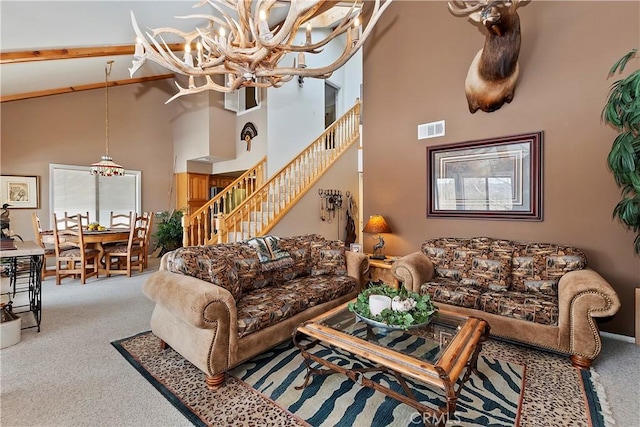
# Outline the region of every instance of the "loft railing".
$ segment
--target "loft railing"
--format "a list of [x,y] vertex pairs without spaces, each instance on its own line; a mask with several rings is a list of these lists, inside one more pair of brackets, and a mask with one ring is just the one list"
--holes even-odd
[[360,100],[353,107],[329,127],[303,151],[275,174],[262,186],[252,193],[234,210],[220,218],[217,236],[217,244],[243,240],[268,233],[278,222],[345,151],[360,138]]
[[263,157],[256,165],[249,169],[203,206],[190,215],[186,215],[182,218],[183,232],[183,245],[188,246],[209,244],[218,240],[216,236],[219,219],[226,213],[230,212],[243,202],[243,200],[251,194],[258,188],[262,186],[266,178],[266,157]]

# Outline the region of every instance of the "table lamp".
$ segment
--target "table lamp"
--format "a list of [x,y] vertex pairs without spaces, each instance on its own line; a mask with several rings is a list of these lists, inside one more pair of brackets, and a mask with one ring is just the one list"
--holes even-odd
[[390,233],[392,232],[389,226],[385,220],[381,215],[371,215],[363,230],[364,233],[377,233],[378,243],[373,246],[373,255],[370,256],[371,259],[385,259],[386,257],[383,253],[385,242],[381,234],[382,233]]

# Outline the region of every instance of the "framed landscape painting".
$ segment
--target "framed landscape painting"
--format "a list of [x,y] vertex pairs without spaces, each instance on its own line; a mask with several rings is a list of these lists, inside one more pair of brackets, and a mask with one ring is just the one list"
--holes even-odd
[[10,208],[39,209],[39,184],[37,176],[18,176],[2,175],[0,178],[0,187],[2,204],[8,203]]
[[504,219],[542,221],[543,131],[539,132],[427,147],[427,161],[428,169],[427,178],[428,198],[427,217],[435,217],[487,219]]

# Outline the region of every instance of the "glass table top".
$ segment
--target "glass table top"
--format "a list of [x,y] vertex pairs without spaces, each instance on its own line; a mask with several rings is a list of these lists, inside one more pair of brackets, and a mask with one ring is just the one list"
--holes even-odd
[[358,319],[355,314],[346,308],[337,313],[318,322],[325,326],[384,348],[407,355],[432,364],[436,364],[461,327],[468,319],[438,312],[429,324],[423,327],[409,330],[401,330],[372,326]]

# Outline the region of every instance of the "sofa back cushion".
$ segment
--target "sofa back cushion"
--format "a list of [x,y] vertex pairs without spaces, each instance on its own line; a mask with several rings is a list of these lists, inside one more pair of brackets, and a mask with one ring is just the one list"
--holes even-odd
[[233,253],[233,265],[235,269],[239,284],[242,290],[243,295],[249,291],[263,288],[272,284],[273,280],[272,272],[264,268],[264,264],[259,258],[254,248],[249,245],[243,244],[237,244],[233,246],[235,249]]
[[457,281],[467,278],[471,262],[471,258],[478,253],[469,249],[469,239],[461,238],[439,238],[427,240],[423,243],[421,248],[422,252],[430,258],[434,266],[436,277]]
[[505,240],[492,239],[484,237],[470,239],[470,245],[475,251],[479,251],[479,254],[472,257],[469,275],[476,285],[485,289],[495,291],[505,291],[509,290],[512,283],[512,257],[514,248],[512,242]]
[[556,296],[558,291],[557,284],[560,278],[568,272],[582,269],[586,267],[586,257],[582,251],[576,248],[568,246],[543,243],[521,242],[514,242],[514,249],[512,270],[513,282],[512,289],[519,292],[538,293],[547,295]]
[[242,250],[242,244],[226,244],[222,245],[200,246],[194,246],[179,248],[167,254],[167,270],[176,273],[191,276],[211,283],[221,287],[229,291],[237,302],[240,298],[242,294],[242,289],[240,281],[238,279],[238,272],[236,265],[237,254]]
[[325,241],[322,236],[315,234],[309,234],[293,237],[282,237],[280,241],[280,247],[284,250],[288,252],[293,261],[291,265],[286,266],[273,271],[273,278],[276,283],[283,283],[287,281],[292,280],[298,277],[303,277],[309,275],[311,271],[311,243],[315,241]]
[[511,260],[513,248],[508,241],[491,239],[486,237],[477,237],[475,238],[445,238],[431,239],[424,242],[421,248],[422,252],[429,257],[434,264],[435,273],[437,277],[458,281],[462,286],[475,286],[496,291],[507,291],[511,283]]
[[330,275],[335,275],[342,276],[347,275],[345,246],[343,241],[337,241],[320,240],[311,242],[311,276]]

